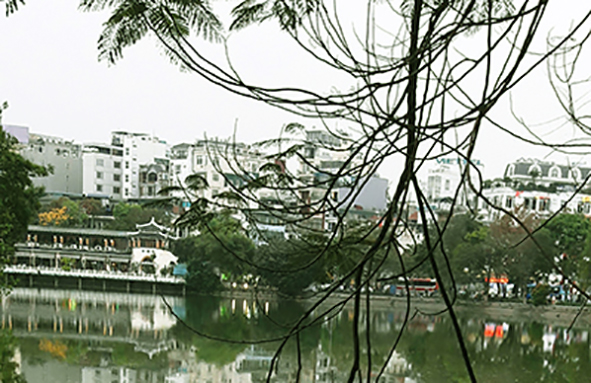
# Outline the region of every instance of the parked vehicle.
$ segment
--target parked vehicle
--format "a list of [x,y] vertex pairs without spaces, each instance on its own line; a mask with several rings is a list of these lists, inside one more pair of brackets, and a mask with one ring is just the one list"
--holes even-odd
[[[408,291],[411,296],[425,296],[429,297],[437,293],[439,289],[438,285],[436,280],[431,278],[408,278]],[[389,293],[393,295],[400,296],[405,296],[407,292],[407,287],[405,281],[405,279],[401,277],[398,280],[397,284],[392,284],[389,288]]]

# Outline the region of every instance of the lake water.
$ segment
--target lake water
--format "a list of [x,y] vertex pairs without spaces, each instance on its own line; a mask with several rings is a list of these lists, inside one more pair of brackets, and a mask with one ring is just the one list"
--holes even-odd
[[[281,339],[305,308],[300,302],[198,297],[193,298],[167,297],[166,301],[156,296],[52,290],[17,289],[1,303],[2,328],[10,328],[17,339],[16,358],[21,363],[21,371],[29,383],[80,382],[88,383],[143,382],[169,382],[240,383],[265,381]],[[531,322],[510,323],[480,316],[468,317],[460,317],[466,342],[479,382],[589,382],[591,374],[590,340],[587,328],[576,328],[568,332],[561,327]],[[365,345],[361,357],[362,381],[367,382],[369,360],[371,360],[370,381],[394,383],[429,382],[468,382],[467,375],[451,325],[447,318],[418,315],[409,323],[395,351],[389,352],[402,326],[403,311],[387,305],[362,317],[363,322],[369,319],[371,330],[371,353]],[[299,336],[299,359],[297,341],[291,340],[283,347],[278,365],[274,367],[273,382],[295,382],[299,365],[301,370],[300,382],[346,382],[354,357],[352,350],[352,309],[345,308],[328,320],[313,322]],[[366,344],[365,330],[360,332],[361,343]],[[215,338],[229,339],[233,342],[219,342]]]

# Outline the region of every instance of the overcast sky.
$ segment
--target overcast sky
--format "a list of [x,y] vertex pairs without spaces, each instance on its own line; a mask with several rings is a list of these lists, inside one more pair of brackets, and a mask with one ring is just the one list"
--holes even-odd
[[[118,130],[152,133],[172,144],[210,136],[229,137],[237,123],[239,139],[248,142],[275,137],[283,124],[297,120],[311,127],[315,122],[306,121],[260,103],[240,98],[210,84],[193,74],[181,73],[156,47],[154,41],[148,39],[124,52],[124,59],[112,66],[97,60],[96,42],[107,14],[101,13],[83,13],[77,10],[76,2],[58,1],[31,1],[9,18],[0,17],[0,101],[7,100],[10,105],[4,116],[4,124],[28,126],[32,132],[62,137],[81,142],[109,142],[111,131]],[[244,73],[271,83],[287,78],[305,82],[318,81],[322,76],[307,60],[294,60],[292,45],[271,26],[253,27],[232,41],[235,57],[248,57],[240,67]],[[544,157],[549,151],[526,146],[488,127],[483,133],[476,155],[485,165],[485,175],[489,177],[500,176],[506,163],[521,157]],[[539,123],[561,115],[553,98],[545,77],[545,68],[540,68],[512,94],[516,108],[528,123]],[[573,3],[585,3],[571,0],[568,7],[553,9],[558,27],[568,27],[570,19],[581,14],[585,7],[577,9]],[[507,127],[518,127],[506,100],[493,111],[493,116]],[[551,137],[571,137],[574,131],[568,126]],[[543,128],[540,132],[550,132],[561,125],[558,121]],[[570,161],[586,160],[580,156],[571,156]],[[563,157],[549,157],[559,162],[566,162]],[[233,2],[225,2],[224,6],[229,7]]]

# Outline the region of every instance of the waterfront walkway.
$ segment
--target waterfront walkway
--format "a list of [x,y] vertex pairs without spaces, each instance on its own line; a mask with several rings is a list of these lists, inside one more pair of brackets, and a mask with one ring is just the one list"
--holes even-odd
[[4,274],[17,279],[16,285],[20,287],[39,288],[68,288],[80,290],[132,292],[143,293],[185,295],[186,288],[184,279],[176,276],[165,276],[153,274],[140,274],[128,272],[99,270],[64,270],[59,268],[38,266],[34,267],[25,265],[9,265],[4,268]]
[[128,281],[154,282],[174,284],[183,284],[186,282],[183,278],[171,276],[160,276],[153,274],[142,274],[126,273],[118,271],[92,270],[70,270],[68,271],[60,269],[47,267],[34,267],[23,265],[9,265],[4,268],[4,274],[15,275],[39,275],[53,277],[68,277],[73,278],[100,279]]

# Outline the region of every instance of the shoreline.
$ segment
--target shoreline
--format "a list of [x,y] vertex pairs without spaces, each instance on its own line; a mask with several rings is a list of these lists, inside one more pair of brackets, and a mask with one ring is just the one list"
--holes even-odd
[[[580,306],[572,306],[554,305],[538,306],[517,302],[503,302],[493,301],[485,302],[463,301],[456,301],[454,305],[455,310],[458,315],[494,321],[513,322],[536,322],[564,327],[570,327],[576,317],[573,328],[591,328],[591,305],[587,305],[579,314]],[[441,299],[433,298],[424,298],[412,297],[411,302],[411,310],[417,310],[426,315],[435,315],[445,309],[445,305]],[[405,310],[407,302],[406,298],[383,295],[373,295],[371,299],[371,308],[377,310],[396,309]],[[348,295],[339,293],[328,298],[319,307],[326,309],[331,305],[337,304],[348,297]],[[238,291],[234,292],[225,292],[219,296],[226,298],[253,298],[253,292]],[[315,296],[307,298],[293,298],[298,302],[308,306],[318,301],[322,297]],[[274,300],[283,299],[275,294],[259,293],[258,299]],[[350,298],[345,307],[352,307],[354,301]],[[365,310],[365,305],[362,299],[362,310]]]

